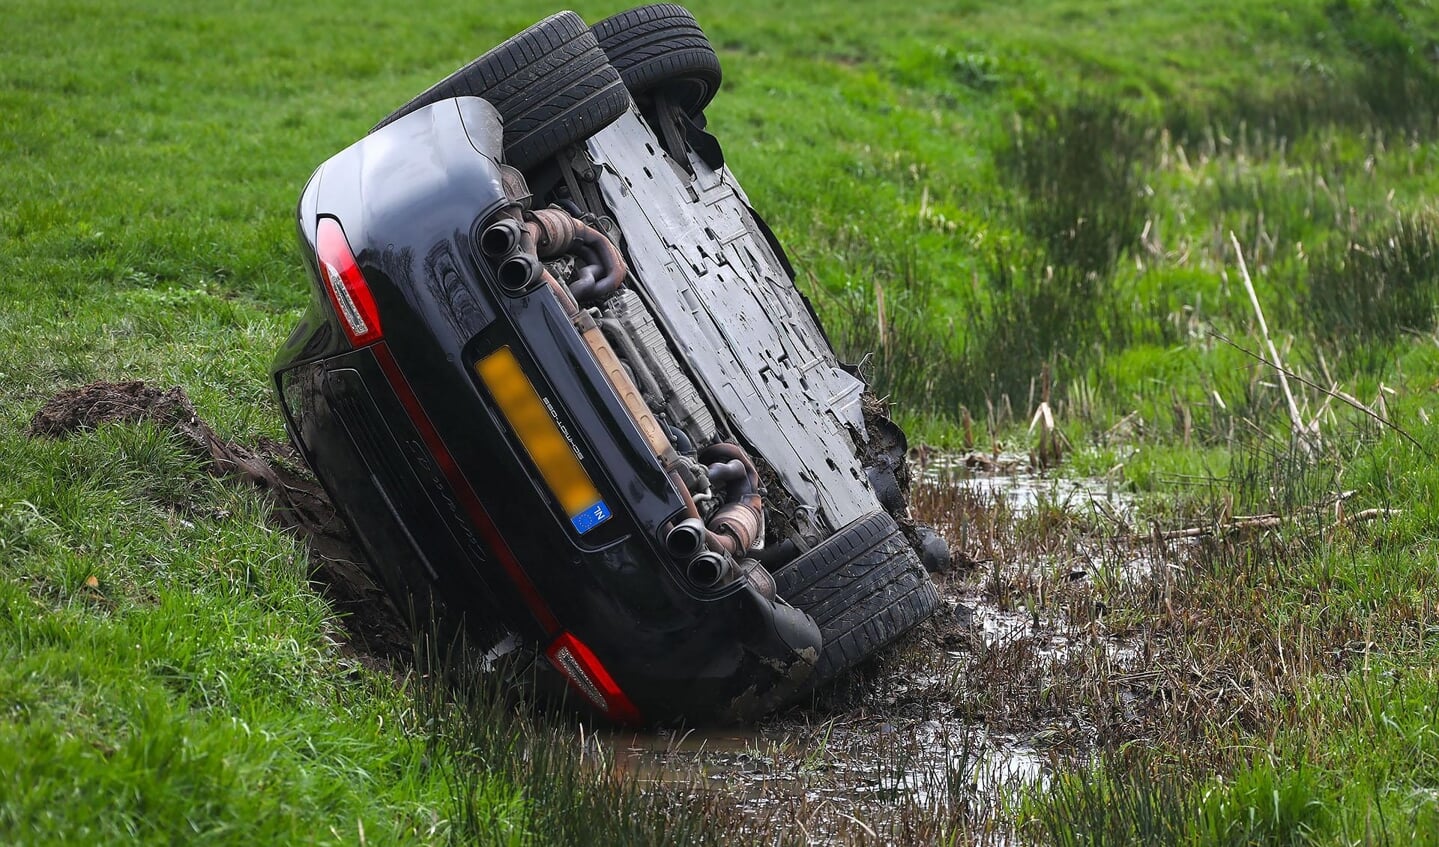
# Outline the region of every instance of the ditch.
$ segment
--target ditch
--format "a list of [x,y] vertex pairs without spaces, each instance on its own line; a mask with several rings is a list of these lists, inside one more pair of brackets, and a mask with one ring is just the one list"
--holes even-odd
[[[1144,739],[1167,714],[1163,679],[1149,668],[1156,647],[1141,629],[1111,622],[1108,610],[1125,594],[1161,592],[1192,541],[1137,537],[1129,530],[1134,504],[1099,481],[1050,479],[1030,470],[1024,457],[927,455],[918,468],[914,515],[945,533],[957,553],[955,569],[934,576],[945,601],[941,610],[901,645],[805,703],[749,727],[624,731],[574,727],[579,759],[644,793],[663,792],[725,809],[731,825],[753,833],[790,832],[813,842],[927,842],[963,834],[975,841],[1010,831],[1014,804],[1025,788],[1045,785],[1054,773],[1093,761],[1102,743]],[[31,437],[59,437],[108,423],[145,421],[174,431],[178,442],[213,474],[252,484],[270,496],[272,522],[307,539],[312,549],[312,580],[336,607],[345,630],[342,648],[372,668],[401,676],[415,661],[404,620],[366,574],[339,519],[288,446],[269,442],[250,448],[224,441],[200,418],[181,389],[163,391],[134,382],[91,384],[53,397],[32,420]]]

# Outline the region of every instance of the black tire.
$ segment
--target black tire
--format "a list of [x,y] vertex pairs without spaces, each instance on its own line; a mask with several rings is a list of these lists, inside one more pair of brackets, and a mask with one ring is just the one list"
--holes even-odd
[[633,95],[637,97],[656,91],[665,93],[690,115],[698,115],[713,98],[720,87],[722,75],[718,57],[693,15],[682,6],[670,2],[633,8],[596,23],[592,28],[599,43]]
[[828,683],[893,642],[931,615],[939,607],[939,595],[915,552],[906,541],[894,520],[885,512],[876,512],[846,527],[775,574],[777,594],[815,619],[825,639],[815,673],[815,685]]
[[459,96],[476,96],[491,102],[503,120],[506,163],[524,170],[605,127],[629,109],[629,92],[582,19],[576,13],[564,10],[519,33],[427,89],[375,126],[375,130],[427,105]]

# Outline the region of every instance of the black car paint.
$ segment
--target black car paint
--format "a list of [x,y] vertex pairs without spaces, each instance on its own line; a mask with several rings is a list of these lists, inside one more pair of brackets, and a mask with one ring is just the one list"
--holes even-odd
[[[372,558],[398,584],[418,593],[422,585],[484,625],[494,620],[542,646],[566,630],[592,649],[644,718],[744,718],[777,704],[805,680],[820,642],[812,620],[793,609],[765,598],[744,581],[708,597],[689,587],[658,541],[684,505],[552,294],[542,287],[514,296],[500,292],[493,269],[474,247],[478,227],[507,202],[500,182],[498,117],[484,100],[462,98],[429,106],[373,133],[322,165],[301,196],[297,221],[313,288],[313,304],[275,363],[277,390],[294,438],[334,499]],[[527,456],[489,401],[472,368],[481,354],[509,345],[580,449],[586,467],[614,511],[613,518],[580,536],[539,482]],[[323,291],[315,258],[315,226],[319,215],[337,218],[378,305],[384,341],[352,352]],[[485,514],[480,518],[465,509],[465,485],[471,488]],[[427,424],[444,444],[439,456],[425,438]],[[405,407],[408,392],[424,420]],[[447,449],[456,468],[440,468]]]

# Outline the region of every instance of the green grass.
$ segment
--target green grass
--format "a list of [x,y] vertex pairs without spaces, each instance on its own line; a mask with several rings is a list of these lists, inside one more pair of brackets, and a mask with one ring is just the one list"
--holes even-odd
[[[1427,2],[937,2],[820,2],[801,9],[743,0],[690,4],[720,50],[728,81],[708,115],[732,166],[787,246],[840,347],[859,357],[922,437],[959,445],[965,409],[981,442],[1023,445],[1032,406],[1047,396],[1076,452],[1073,471],[1120,475],[1158,522],[1304,507],[1340,490],[1355,490],[1349,509],[1398,508],[1400,515],[1349,531],[1300,524],[1283,541],[1222,549],[1195,569],[1184,600],[1206,615],[1188,623],[1157,605],[1111,597],[1124,618],[1226,658],[1312,631],[1308,671],[1272,680],[1253,722],[1163,741],[1152,756],[1110,757],[1027,812],[1044,839],[1091,820],[1089,844],[1149,835],[1176,843],[1326,843],[1433,839],[1439,751],[1434,726],[1436,471],[1436,222],[1439,11]],[[166,435],[144,426],[111,428],[60,442],[27,440],[23,425],[46,396],[96,378],[182,385],[225,438],[281,437],[264,370],[306,297],[293,245],[292,205],[311,168],[438,77],[549,10],[519,3],[228,5],[96,2],[0,2],[7,33],[0,50],[0,580],[0,841],[28,843],[95,841],[429,842],[482,834],[490,841],[574,839],[580,823],[550,813],[590,789],[570,764],[555,765],[572,794],[552,794],[511,762],[466,760],[476,741],[417,722],[415,692],[355,664],[334,644],[335,616],[307,584],[304,550],[269,527],[258,497],[207,477]],[[1313,388],[1298,387],[1302,415],[1319,421],[1324,448],[1303,456],[1290,450],[1287,413],[1271,370],[1217,336],[1256,352],[1262,347],[1228,234],[1238,238],[1284,362],[1314,382],[1375,408],[1424,448]],[[628,841],[697,838],[679,811],[675,828],[629,833]],[[475,776],[457,805],[454,772],[433,765],[435,748]],[[1376,645],[1357,663],[1322,660],[1352,642]],[[578,10],[592,22],[624,5],[583,3]]]
[[424,745],[406,725],[410,699],[389,680],[373,676],[335,650],[333,615],[305,581],[305,554],[291,537],[267,529],[262,510],[251,496],[209,478],[179,454],[168,436],[147,427],[109,429],[61,443],[26,441],[12,415],[0,446],[7,473],[0,485],[0,715],[0,831],[10,843],[295,841],[354,843],[361,828],[379,842],[433,841],[449,797],[445,784],[422,768]]

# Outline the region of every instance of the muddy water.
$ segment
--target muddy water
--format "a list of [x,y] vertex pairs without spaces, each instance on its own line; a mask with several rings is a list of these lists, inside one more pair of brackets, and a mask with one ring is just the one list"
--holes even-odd
[[761,805],[783,799],[828,802],[841,808],[862,805],[856,801],[868,795],[887,800],[903,794],[921,806],[944,806],[952,795],[1018,783],[1043,782],[1048,759],[1017,738],[986,734],[982,729],[954,720],[915,720],[876,714],[861,716],[840,715],[817,725],[785,718],[759,729],[673,730],[645,733],[616,733],[604,739],[616,767],[648,784],[706,786]]
[[[1051,609],[1039,612],[993,588],[1019,571],[1052,571],[1060,583],[1146,575],[1143,562],[996,562],[936,578],[945,602],[937,616],[898,648],[863,670],[857,679],[821,695],[816,702],[749,728],[617,733],[597,740],[609,764],[646,784],[684,786],[727,794],[753,813],[758,826],[799,826],[811,842],[914,840],[1002,828],[1000,802],[1019,787],[1043,785],[1057,765],[1090,755],[1093,735],[1072,716],[1047,715],[1037,707],[1034,719],[1016,721],[1011,708],[1001,721],[979,711],[964,687],[977,662],[1017,660],[1033,671],[1040,687],[1048,669],[1079,658],[1123,665],[1135,660],[1134,646],[1096,632],[1093,622],[1072,621]],[[962,461],[929,462],[920,484],[959,486],[1016,521],[1042,503],[1068,510],[1127,514],[1129,505],[1096,480],[1055,481],[1007,468],[968,469]]]
[[1115,489],[1111,481],[1093,478],[1070,478],[1046,476],[1029,471],[1027,458],[1017,454],[1004,454],[976,459],[974,454],[937,454],[926,456],[924,464],[917,468],[921,481],[931,484],[955,483],[980,495],[1004,501],[1011,509],[1022,515],[1044,504],[1051,504],[1067,510],[1079,512],[1097,510],[1103,513],[1128,516],[1131,512],[1132,499]]

